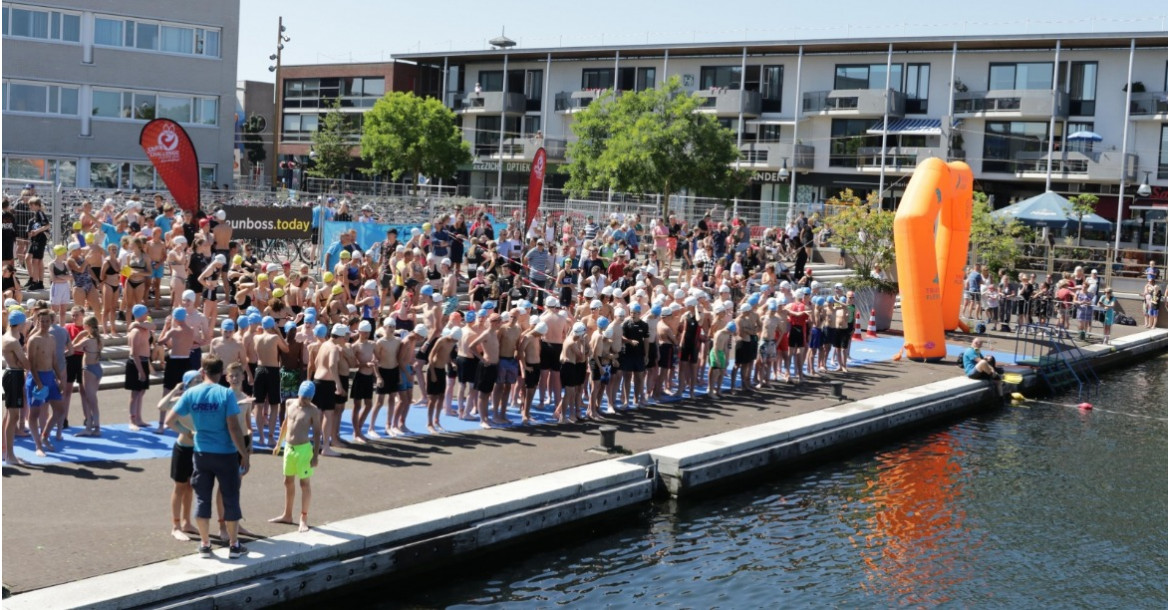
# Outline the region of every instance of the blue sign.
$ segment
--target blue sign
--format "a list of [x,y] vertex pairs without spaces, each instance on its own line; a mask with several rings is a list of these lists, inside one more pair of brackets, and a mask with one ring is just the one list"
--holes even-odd
[[[338,251],[329,252],[339,241],[340,233],[352,230],[356,231],[358,245],[377,260],[379,252],[370,250],[377,244],[385,240],[386,234],[390,229],[397,229],[399,242],[404,243],[410,241],[412,229],[422,230],[422,223],[401,224],[360,222],[345,222],[329,221],[324,223],[321,243],[325,245],[321,253],[320,262],[323,270],[330,270],[338,261]],[[487,213],[487,217],[498,237],[507,225],[497,221],[493,215]]]

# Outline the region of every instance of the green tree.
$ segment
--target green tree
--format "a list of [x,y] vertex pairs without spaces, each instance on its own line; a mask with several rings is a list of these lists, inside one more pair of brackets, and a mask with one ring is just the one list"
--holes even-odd
[[1071,215],[1076,218],[1078,230],[1077,239],[1077,246],[1081,245],[1083,222],[1083,217],[1096,213],[1096,207],[1099,200],[1098,196],[1090,193],[1082,193],[1071,199],[1072,206]]
[[721,126],[713,115],[697,112],[702,104],[701,98],[685,93],[677,76],[673,77],[662,87],[614,96],[611,91],[575,116],[572,128],[577,138],[567,148],[569,178],[564,189],[569,195],[582,196],[592,190],[615,190],[638,193],[661,193],[663,215],[667,213],[670,196],[683,190],[699,195],[729,199],[742,190],[747,181],[747,173],[734,170],[732,166],[738,157],[733,131]]
[[971,250],[974,254],[974,262],[980,262],[987,265],[994,271],[1004,268],[1009,268],[1014,265],[1021,252],[1019,241],[1032,239],[1032,231],[1016,220],[1008,220],[993,216],[991,206],[985,193],[976,191],[973,195],[973,212],[970,239]]
[[876,265],[888,272],[895,265],[895,255],[893,235],[895,212],[879,209],[870,205],[859,205],[861,201],[849,188],[832,198],[843,204],[824,221],[832,230],[832,243],[846,251],[848,262],[855,274],[848,282],[851,288],[868,286],[889,292],[896,292],[897,288],[894,283],[873,278],[871,273]]
[[395,181],[407,173],[417,190],[417,177],[421,175],[436,179],[453,177],[459,165],[471,162],[470,146],[463,139],[455,121],[455,114],[437,99],[419,97],[410,92],[389,92],[365,115],[362,137],[362,157],[370,162],[374,173],[390,173]]
[[258,115],[253,114],[247,119],[243,125],[243,145],[247,160],[252,166],[252,170],[254,175],[257,166],[261,165],[266,159],[266,152],[261,135],[266,128],[266,122],[264,118]]
[[335,99],[329,110],[321,120],[318,128],[311,136],[313,159],[312,167],[306,171],[309,175],[329,179],[338,178],[344,175],[349,168],[352,160],[351,154],[356,133],[352,121],[340,111],[340,100]]

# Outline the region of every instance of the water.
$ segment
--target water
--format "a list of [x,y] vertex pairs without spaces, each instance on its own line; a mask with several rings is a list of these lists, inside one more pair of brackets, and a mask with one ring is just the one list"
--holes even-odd
[[[901,439],[883,447],[785,477],[771,477],[752,489],[697,501],[663,502],[639,515],[628,515],[625,524],[582,533],[561,549],[548,542],[541,548],[506,551],[446,573],[425,587],[399,582],[346,601],[364,607],[683,607],[706,608],[932,606],[1022,608],[1056,607],[1167,608],[1167,359],[1163,357],[1107,376],[1096,405],[1120,413],[1092,412],[1045,404],[1008,408]],[[1080,402],[1072,395],[1049,399],[1066,403]]]

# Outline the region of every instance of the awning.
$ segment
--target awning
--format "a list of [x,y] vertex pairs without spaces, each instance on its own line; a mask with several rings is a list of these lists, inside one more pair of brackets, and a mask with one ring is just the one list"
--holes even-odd
[[[917,119],[903,118],[889,121],[889,127],[887,133],[891,135],[931,135],[942,136],[941,119]],[[865,132],[871,135],[881,135],[883,131],[883,121],[878,121]],[[951,127],[959,125],[956,119]]]

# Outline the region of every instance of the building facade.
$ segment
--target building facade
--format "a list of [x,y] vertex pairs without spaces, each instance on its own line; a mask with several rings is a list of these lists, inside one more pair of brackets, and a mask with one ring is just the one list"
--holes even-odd
[[[275,88],[273,83],[254,81],[238,81],[236,87],[236,108],[234,117],[235,137],[235,151],[234,164],[235,184],[238,188],[263,186],[269,183],[268,178],[274,175],[275,151],[275,140],[273,136],[276,124],[275,99]],[[256,163],[250,161],[249,149],[255,145],[263,152],[263,161]],[[254,121],[251,125],[256,130],[249,130],[249,120]]]
[[[531,155],[543,144],[552,164],[563,162],[574,115],[609,90],[638,91],[677,76],[685,89],[704,98],[703,109],[735,132],[741,155],[738,166],[754,176],[740,206],[758,201],[760,222],[782,221],[790,203],[814,203],[849,187],[861,195],[880,190],[887,203],[899,198],[917,162],[930,156],[966,160],[975,172],[977,188],[994,196],[997,206],[1050,189],[1063,193],[1095,192],[1100,196],[1099,214],[1113,219],[1123,176],[1126,182],[1123,219],[1134,218],[1133,208],[1162,208],[1141,213],[1159,224],[1164,244],[1167,159],[1167,36],[1165,32],[1122,34],[1071,34],[1060,39],[1027,35],[708,44],[652,45],[407,54],[398,57],[444,70],[444,101],[462,117],[462,128],[477,160],[459,176],[474,197],[522,199]],[[1133,197],[1147,173],[1154,199]],[[1126,104],[1131,42],[1134,85],[1127,117]],[[552,186],[565,178],[553,172]]]
[[205,185],[232,183],[233,174],[234,123],[239,17],[239,0],[204,3],[149,3],[115,0],[98,3],[75,0],[55,0],[51,2],[3,2],[3,174],[5,178],[53,180],[63,186],[156,190],[166,189],[139,145],[139,131],[152,118],[170,118],[185,126],[199,157],[201,178]]

